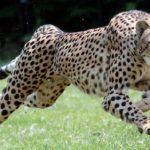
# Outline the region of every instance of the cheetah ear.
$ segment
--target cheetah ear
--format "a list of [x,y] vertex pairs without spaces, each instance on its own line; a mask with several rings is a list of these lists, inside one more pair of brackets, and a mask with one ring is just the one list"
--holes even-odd
[[139,33],[139,37],[141,37],[144,32],[148,27],[149,29],[149,26],[147,22],[145,21],[138,21],[136,24],[136,31],[138,35]]

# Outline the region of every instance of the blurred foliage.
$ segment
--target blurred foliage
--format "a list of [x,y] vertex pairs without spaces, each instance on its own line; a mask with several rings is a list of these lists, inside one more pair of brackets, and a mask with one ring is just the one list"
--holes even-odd
[[[18,52],[20,52],[20,47],[23,47],[23,43],[27,41],[34,30],[41,25],[46,24],[53,24],[57,26],[65,31],[69,31],[87,30],[85,29],[106,25],[113,16],[119,12],[134,9],[138,9],[143,10],[149,12],[150,4],[150,0],[118,0],[120,1],[114,0],[12,0],[5,0],[0,6],[0,45],[1,59],[12,59],[13,56],[17,55]],[[10,46],[12,47],[10,51]]]

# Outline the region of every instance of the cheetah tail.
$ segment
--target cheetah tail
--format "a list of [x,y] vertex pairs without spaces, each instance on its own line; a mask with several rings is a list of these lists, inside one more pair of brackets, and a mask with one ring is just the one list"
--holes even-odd
[[10,75],[10,73],[11,75],[14,70],[16,65],[16,63],[18,59],[18,57],[17,57],[10,62],[10,63],[3,65],[0,69],[0,80],[4,79]]

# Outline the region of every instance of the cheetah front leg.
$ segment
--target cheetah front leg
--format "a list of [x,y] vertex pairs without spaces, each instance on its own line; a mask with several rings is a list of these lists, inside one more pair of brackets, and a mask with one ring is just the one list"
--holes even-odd
[[104,107],[105,111],[109,111],[112,114],[128,122],[135,124],[138,128],[142,129],[142,132],[149,134],[150,134],[150,118],[144,115],[145,114],[130,101],[129,97],[122,92],[117,92],[113,91],[115,92],[110,92],[105,98],[103,104],[103,109]]

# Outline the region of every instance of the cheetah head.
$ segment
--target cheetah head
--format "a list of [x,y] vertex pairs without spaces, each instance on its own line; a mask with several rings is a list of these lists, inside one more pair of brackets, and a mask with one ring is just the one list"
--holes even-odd
[[137,21],[136,28],[137,32],[139,36],[140,37],[138,42],[137,44],[137,48],[140,54],[144,59],[147,63],[148,60],[150,64],[150,24],[149,24],[145,21],[139,21],[138,23]]

